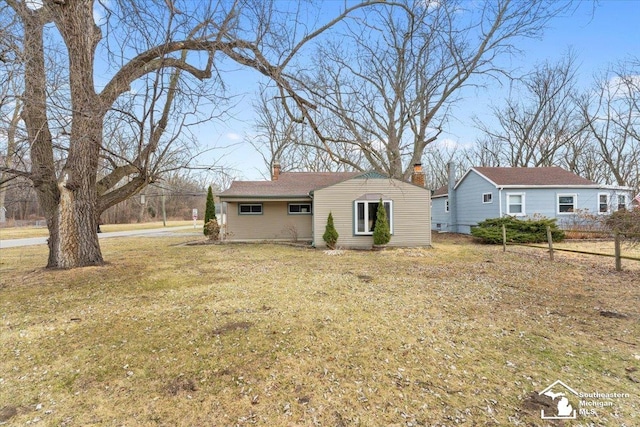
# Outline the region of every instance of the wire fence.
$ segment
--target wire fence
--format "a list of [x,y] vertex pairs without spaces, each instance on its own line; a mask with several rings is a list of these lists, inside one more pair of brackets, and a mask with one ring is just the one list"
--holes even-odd
[[511,242],[507,241],[507,231],[506,226],[502,225],[503,251],[506,251],[507,245],[516,246],[521,246],[548,250],[550,260],[554,261],[554,252],[565,252],[613,258],[615,259],[615,267],[616,271],[622,271],[622,260],[640,261],[640,255],[636,255],[629,249],[630,254],[623,254],[623,240],[631,238],[639,238],[640,234],[624,234],[612,231],[590,230],[572,229],[563,231],[568,234],[579,235],[583,238],[575,241],[582,242],[586,242],[584,236],[596,236],[599,241],[613,241],[613,253],[596,252],[587,250],[563,247],[559,247],[557,242],[553,242],[551,231],[550,227],[547,227],[547,245],[529,244]]

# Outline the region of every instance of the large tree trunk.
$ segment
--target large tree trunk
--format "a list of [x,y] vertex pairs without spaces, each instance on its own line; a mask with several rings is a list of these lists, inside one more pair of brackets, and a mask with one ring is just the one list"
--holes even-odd
[[57,267],[68,268],[92,265],[101,265],[103,261],[97,234],[97,196],[96,181],[105,111],[94,89],[93,73],[95,50],[101,37],[100,30],[95,26],[91,2],[67,3],[54,10],[57,15],[54,19],[66,43],[69,56],[69,65],[72,111],[72,123],[68,158],[58,184],[60,195],[58,210],[60,236],[57,251]]
[[47,268],[69,268],[102,264],[103,260],[98,242],[97,229],[97,203],[96,178],[105,112],[93,88],[93,59],[97,43],[100,38],[99,31],[93,22],[91,2],[79,2],[52,7],[47,12],[54,12],[53,20],[61,31],[68,48],[72,110],[72,124],[68,157],[60,177],[56,177],[52,139],[47,120],[46,77],[43,40],[43,29],[46,15],[41,11],[23,12],[25,27],[25,103],[23,115],[31,145],[32,177],[40,205],[44,212],[49,230],[49,255]]
[[101,265],[103,260],[98,241],[97,230],[97,224],[92,206],[94,198],[84,189],[70,190],[63,183],[59,186],[61,195],[58,208],[59,218],[58,226],[59,230],[58,246],[54,247],[56,264],[51,267],[64,268],[69,268],[93,265]]
[[63,176],[58,185],[60,196],[58,210],[60,239],[57,248],[57,268],[69,268],[92,265],[101,265],[103,260],[98,240],[97,229],[97,200],[96,183],[97,161],[98,155],[95,151],[99,150],[102,131],[102,117],[74,117],[71,136],[73,143],[67,163],[62,172]]
[[24,45],[25,53],[25,89],[23,117],[29,139],[32,164],[32,180],[40,205],[44,212],[49,232],[48,244],[49,248],[49,255],[47,267],[56,267],[58,263],[56,248],[59,242],[58,209],[59,192],[57,187],[51,134],[49,130],[46,113],[46,77],[44,57],[43,34],[44,23],[40,15],[35,13],[25,17],[24,22],[25,28],[24,33],[25,41]]

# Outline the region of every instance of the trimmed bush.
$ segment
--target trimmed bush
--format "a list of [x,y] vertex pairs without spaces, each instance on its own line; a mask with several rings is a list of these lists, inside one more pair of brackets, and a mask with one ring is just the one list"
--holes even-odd
[[390,228],[386,212],[382,199],[380,199],[378,207],[376,216],[376,220],[373,233],[373,241],[374,245],[385,245],[390,242],[391,237]]
[[326,227],[323,235],[323,239],[329,248],[330,249],[335,249],[336,245],[339,235],[335,227],[331,211],[328,216]]
[[212,219],[217,221],[215,211],[215,204],[214,197],[212,192],[212,188],[213,187],[209,186],[207,195],[205,211],[204,222],[204,226],[203,231],[204,235],[208,236],[208,230],[207,225]]
[[539,243],[547,241],[547,234],[546,229],[548,225],[551,229],[552,239],[555,242],[562,241],[565,237],[565,233],[556,226],[556,219],[519,220],[514,217],[506,216],[507,217],[488,219],[481,222],[475,227],[471,229],[472,236],[483,243],[494,244],[502,244],[502,225],[505,225],[507,242],[518,243]]
[[219,240],[220,236],[220,227],[218,223],[216,218],[214,216],[214,218],[207,222],[204,227],[205,233],[205,235],[207,235],[209,239],[215,241]]

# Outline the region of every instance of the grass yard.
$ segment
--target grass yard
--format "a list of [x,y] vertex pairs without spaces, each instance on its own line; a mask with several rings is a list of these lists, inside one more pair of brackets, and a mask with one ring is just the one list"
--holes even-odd
[[[321,251],[276,245],[180,245],[185,238],[120,238],[101,241],[108,266],[49,272],[40,268],[46,261],[45,246],[0,250],[0,422],[9,425],[108,426],[365,426],[640,425],[640,276],[637,271],[614,272],[612,262],[558,255],[551,264],[542,250],[482,246],[456,236],[435,236],[434,249],[399,249],[380,252],[346,252],[331,256]],[[629,394],[575,421],[547,422],[539,414],[550,403],[537,394],[558,379],[580,392]],[[578,398],[569,400],[577,410]]]
[[[573,240],[555,244],[555,247],[560,248],[592,252],[611,255],[615,255],[614,241],[610,239],[608,240],[598,240],[583,242]],[[621,245],[621,255],[640,259],[640,245],[633,245],[629,242],[623,241]],[[640,271],[640,262],[630,260],[628,261],[622,259],[623,264],[631,268],[638,268]],[[614,262],[613,260],[608,260],[609,263]]]
[[[554,243],[554,248],[559,250],[554,252],[554,256],[559,256],[567,261],[578,262],[605,267],[615,268],[615,247],[613,239],[603,239],[601,240],[567,240],[558,243]],[[640,274],[640,245],[635,245],[630,242],[623,240],[621,244],[621,253],[623,257],[636,258],[634,259],[621,259],[623,269],[630,271],[634,271]],[[529,250],[534,253],[548,258],[548,244],[537,243],[539,244],[530,245],[536,249],[528,249],[520,245],[514,245],[509,247],[509,251],[521,252]],[[587,252],[605,255],[607,256],[595,256],[590,254],[574,253],[560,251],[563,249],[573,251]]]

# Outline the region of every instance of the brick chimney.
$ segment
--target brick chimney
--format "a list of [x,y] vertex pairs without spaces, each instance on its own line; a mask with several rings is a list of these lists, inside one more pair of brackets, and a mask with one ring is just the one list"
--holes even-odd
[[273,166],[272,177],[272,181],[277,181],[279,177],[281,170],[281,166],[279,161],[274,161]]
[[422,167],[421,163],[415,163],[414,166],[413,172],[411,176],[411,181],[413,184],[424,188],[425,186],[425,175],[423,171],[422,172]]

